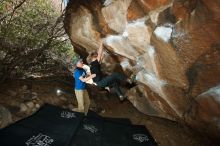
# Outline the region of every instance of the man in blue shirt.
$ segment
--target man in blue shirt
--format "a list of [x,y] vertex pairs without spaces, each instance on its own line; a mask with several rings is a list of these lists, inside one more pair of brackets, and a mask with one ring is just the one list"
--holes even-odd
[[76,69],[74,71],[73,75],[75,79],[75,93],[77,100],[78,104],[78,108],[77,111],[80,112],[84,112],[86,116],[87,114],[89,109],[90,103],[90,101],[88,93],[86,89],[86,81],[87,81],[95,77],[96,75],[94,74],[90,75],[86,75],[86,71],[83,68],[83,63],[82,59],[77,59],[75,63],[76,65]]

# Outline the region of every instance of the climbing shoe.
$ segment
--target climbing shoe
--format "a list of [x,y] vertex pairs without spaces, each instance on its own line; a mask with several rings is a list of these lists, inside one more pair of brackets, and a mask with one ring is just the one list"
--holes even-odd
[[124,95],[120,95],[119,98],[121,102],[125,100],[127,97]]
[[109,92],[110,92],[110,88],[109,87],[105,87],[104,89]]
[[132,74],[127,80],[128,83],[131,84],[135,83],[136,79],[136,75]]

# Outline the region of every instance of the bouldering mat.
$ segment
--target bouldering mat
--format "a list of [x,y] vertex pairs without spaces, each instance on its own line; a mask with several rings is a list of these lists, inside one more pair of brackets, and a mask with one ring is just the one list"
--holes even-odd
[[121,124],[130,125],[132,124],[130,120],[125,118],[114,118],[104,117],[104,121],[109,122],[113,122]]
[[[45,105],[37,112],[31,116],[17,122],[12,125],[5,128],[0,131],[0,146],[39,146],[51,146],[49,145],[58,146],[64,146],[69,145],[74,135],[80,124],[83,117],[83,114],[78,113],[63,109],[50,105]],[[38,144],[41,143],[42,145]]]
[[81,122],[75,135],[73,138],[72,143],[71,141],[71,146],[102,146],[101,144],[103,128],[103,119],[99,118],[91,117],[84,117],[84,118]]
[[147,130],[145,126],[141,125],[133,125],[131,128],[131,134],[129,140],[130,138],[130,145],[128,146],[153,146],[157,145],[154,139],[151,135],[149,131]]
[[105,146],[127,146],[129,145],[129,141],[128,140],[131,130],[131,126],[110,121],[105,121],[103,125],[102,145]]
[[129,119],[119,118],[109,118],[103,117],[99,115],[94,112],[90,111],[87,116],[83,114],[64,109],[54,106],[46,104],[42,107],[34,114],[11,125],[5,128],[0,130],[0,146],[155,146],[157,145],[155,141],[149,132],[144,126],[138,125],[133,125]]

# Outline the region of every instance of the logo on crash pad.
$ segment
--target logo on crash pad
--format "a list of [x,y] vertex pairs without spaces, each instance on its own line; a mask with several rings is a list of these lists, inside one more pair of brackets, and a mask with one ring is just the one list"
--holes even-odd
[[142,143],[149,140],[150,139],[146,136],[148,135],[142,134],[134,134],[133,137],[133,139],[140,143]]
[[25,146],[51,146],[54,141],[55,140],[50,137],[41,133],[40,133],[36,136],[34,136],[28,140],[25,144],[27,145]]
[[89,131],[94,134],[95,133],[99,130],[93,125],[85,125],[84,123],[83,127],[84,129]]
[[75,118],[76,117],[75,113],[70,112],[66,111],[62,111],[61,113],[61,117],[64,118],[68,119]]

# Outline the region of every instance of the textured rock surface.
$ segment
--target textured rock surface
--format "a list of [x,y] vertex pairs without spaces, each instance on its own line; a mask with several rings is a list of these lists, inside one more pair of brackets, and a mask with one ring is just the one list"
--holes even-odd
[[220,96],[219,92],[220,76],[220,29],[220,1],[214,0],[117,0],[70,0],[66,13],[65,26],[66,30],[69,35],[76,52],[85,58],[90,51],[97,49],[101,40],[105,41],[105,49],[107,50],[104,69],[108,72],[114,71],[114,66],[121,65],[124,72],[128,75],[133,72],[137,73],[138,86],[133,88],[128,91],[129,99],[138,109],[146,114],[177,120],[182,122],[186,122],[194,127],[215,137],[220,137]]
[[11,123],[12,123],[12,119],[11,112],[9,110],[2,106],[0,106],[0,128],[2,128],[6,126]]

